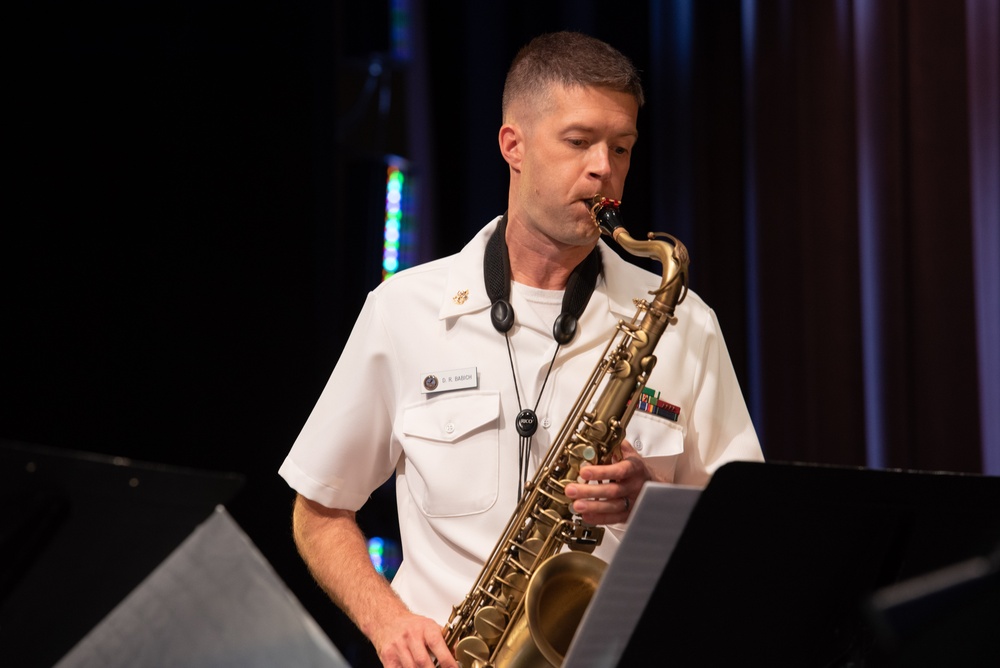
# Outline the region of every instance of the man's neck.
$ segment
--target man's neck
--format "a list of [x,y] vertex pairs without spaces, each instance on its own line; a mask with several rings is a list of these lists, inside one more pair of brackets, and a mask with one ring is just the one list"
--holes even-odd
[[565,288],[568,279],[574,268],[588,256],[593,246],[569,246],[541,236],[527,234],[521,226],[508,224],[506,236],[512,279],[526,286],[550,290],[561,290]]

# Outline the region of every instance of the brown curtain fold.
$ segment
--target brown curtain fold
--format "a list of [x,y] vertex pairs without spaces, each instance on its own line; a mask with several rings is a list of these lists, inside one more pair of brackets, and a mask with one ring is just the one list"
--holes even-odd
[[758,281],[760,386],[763,396],[757,424],[769,458],[933,470],[978,471],[982,469],[970,188],[968,104],[964,3],[932,2],[784,2],[773,0],[743,4],[755,27],[747,87],[752,121],[746,125],[753,149],[748,165],[754,190]]

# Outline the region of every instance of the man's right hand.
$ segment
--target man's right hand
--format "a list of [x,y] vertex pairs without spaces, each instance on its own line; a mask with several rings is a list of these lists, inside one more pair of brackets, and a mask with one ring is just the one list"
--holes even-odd
[[381,626],[377,632],[373,634],[372,641],[384,666],[388,668],[413,668],[422,667],[459,668],[445,642],[441,628],[434,620],[411,613],[406,613],[399,616],[392,622]]
[[371,641],[384,665],[393,668],[412,668],[438,666],[445,668],[459,668],[448,649],[440,625],[431,619],[412,613],[391,588],[389,582],[371,566],[365,539],[357,525],[354,511],[326,507],[301,496],[297,496],[293,517],[293,534],[300,553],[318,583]]

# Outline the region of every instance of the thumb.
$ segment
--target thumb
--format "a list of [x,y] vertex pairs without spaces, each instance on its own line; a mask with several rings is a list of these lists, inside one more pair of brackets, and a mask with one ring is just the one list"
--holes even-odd
[[626,439],[621,442],[619,453],[619,458],[623,459],[627,458],[631,456],[639,456],[638,453],[627,439]]

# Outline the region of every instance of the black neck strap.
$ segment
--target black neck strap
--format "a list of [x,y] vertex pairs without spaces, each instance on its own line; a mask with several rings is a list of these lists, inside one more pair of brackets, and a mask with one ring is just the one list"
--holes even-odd
[[[514,324],[514,313],[509,301],[511,278],[510,262],[505,237],[507,218],[506,212],[487,243],[484,256],[484,275],[486,290],[492,304],[491,317],[494,326],[499,332],[506,333]],[[561,346],[569,343],[575,336],[578,320],[584,311],[595,288],[602,266],[599,249],[595,246],[587,257],[575,267],[569,277],[564,293],[561,312],[553,326],[553,337]]]

